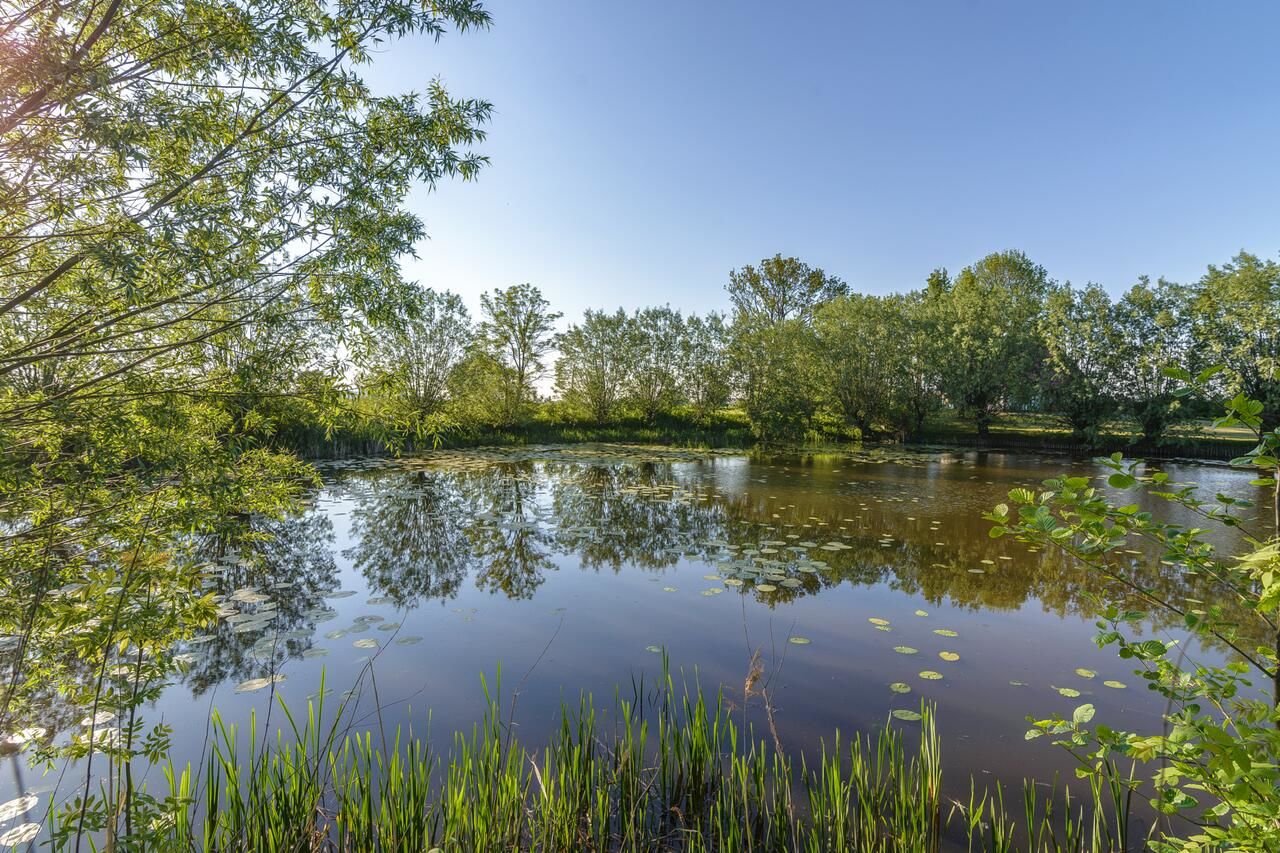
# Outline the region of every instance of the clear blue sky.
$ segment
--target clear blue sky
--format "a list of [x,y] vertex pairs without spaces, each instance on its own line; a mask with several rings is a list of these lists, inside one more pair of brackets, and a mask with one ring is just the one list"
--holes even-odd
[[1280,2],[1018,2],[881,0],[875,3],[627,2],[620,0],[490,0],[491,31],[400,43],[380,56],[366,77],[382,90],[419,86],[438,74],[455,94],[487,98],[497,109],[484,150],[493,161],[477,183],[450,183],[413,199],[432,236],[405,269],[424,284],[461,293],[474,310],[482,290],[529,280],[573,321],[584,308],[666,304],[697,311],[725,307],[723,285],[730,269],[782,251],[838,274],[861,292],[914,289],[936,265],[956,270],[995,249],[1020,247],[1060,280],[1095,281],[1118,293],[1143,273],[1188,281],[1242,248],[1273,257],[1280,249]]

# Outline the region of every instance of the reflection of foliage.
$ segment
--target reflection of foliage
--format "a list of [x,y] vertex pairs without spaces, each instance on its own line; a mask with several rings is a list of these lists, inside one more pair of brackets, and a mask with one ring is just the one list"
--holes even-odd
[[[707,563],[726,576],[766,555],[741,555],[767,541],[782,542],[768,558],[771,566],[790,581],[769,592],[756,588],[768,579],[746,576],[739,590],[772,607],[848,582],[857,585],[884,584],[933,603],[978,609],[1014,610],[1035,599],[1048,613],[1093,615],[1109,603],[1127,607],[1132,592],[1082,570],[1050,551],[1021,553],[999,560],[984,530],[973,529],[966,505],[948,505],[947,494],[969,495],[967,468],[932,465],[920,454],[844,454],[757,458],[740,490],[719,491],[727,483],[714,467],[679,459],[633,454],[612,458],[597,447],[573,454],[515,450],[439,456],[432,465],[357,474],[344,482],[357,503],[351,517],[356,540],[347,553],[372,587],[402,606],[456,596],[468,571],[474,570],[476,586],[516,598],[532,597],[556,555],[573,556],[584,569],[636,567],[660,571],[685,560]],[[1154,561],[1141,561],[1146,582],[1171,598],[1207,598],[1203,582]],[[933,521],[954,534],[938,545],[942,533],[905,527],[900,516],[873,507],[903,505],[926,492],[934,496]],[[848,518],[849,483],[820,481],[825,473],[858,465],[868,504],[857,519]],[[807,542],[839,544],[839,550],[790,549]],[[773,492],[783,493],[796,504],[768,505]]]
[[464,493],[472,508],[485,507],[467,529],[466,534],[471,543],[473,556],[478,560],[477,586],[496,592],[501,591],[511,598],[530,598],[543,580],[543,572],[555,566],[550,557],[551,534],[539,524],[537,509],[537,488],[534,463],[528,461],[493,467],[490,471],[463,479]]
[[[215,639],[193,648],[193,658],[184,679],[197,696],[226,679],[239,681],[276,672],[284,660],[299,655],[312,645],[307,637],[286,635],[315,627],[314,615],[308,612],[324,608],[323,596],[336,588],[336,567],[332,551],[333,525],[329,517],[315,513],[279,520],[255,518],[247,522],[239,537],[235,559],[219,559],[216,591],[227,598],[240,589],[252,588],[270,597],[278,616],[265,630],[237,633],[234,625],[220,618],[210,632]],[[223,600],[225,604],[243,611],[255,609]]]
[[350,480],[348,484],[357,504],[352,512],[351,530],[357,542],[346,553],[371,587],[391,599],[397,607],[407,607],[423,599],[453,599],[472,562],[466,528],[471,523],[468,510],[456,486],[454,475],[433,471],[417,471],[408,474],[381,472]]
[[685,552],[705,548],[704,541],[724,536],[728,519],[724,505],[702,502],[684,490],[660,486],[672,482],[670,465],[652,464],[637,466],[582,466],[549,464],[543,466],[550,482],[553,516],[558,520],[556,542],[565,553],[579,553],[584,569],[608,566],[617,571],[625,562],[648,568],[673,566]]

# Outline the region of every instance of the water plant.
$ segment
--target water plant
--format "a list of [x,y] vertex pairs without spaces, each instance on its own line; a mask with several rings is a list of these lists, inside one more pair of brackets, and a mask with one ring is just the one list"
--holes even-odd
[[[653,686],[639,682],[605,714],[587,694],[562,709],[557,730],[540,750],[524,746],[501,711],[501,683],[483,684],[488,710],[470,732],[456,733],[445,755],[411,726],[389,730],[381,722],[361,729],[346,701],[328,716],[323,686],[301,717],[276,697],[284,721],[268,739],[255,715],[243,729],[214,714],[212,741],[198,769],[166,770],[170,793],[162,800],[135,792],[149,810],[133,834],[113,837],[112,849],[325,851],[454,850],[793,850],[880,853],[941,850],[948,839],[975,849],[1008,850],[1015,836],[1034,841],[1036,850],[1100,851],[1114,849],[1103,811],[1072,807],[1070,796],[1047,799],[1029,783],[1024,824],[1005,814],[1002,791],[975,793],[968,804],[946,801],[942,793],[941,749],[931,705],[894,711],[894,723],[849,739],[836,732],[815,757],[793,757],[733,720],[722,695],[709,696],[695,682],[676,682],[664,665],[663,677]],[[53,815],[52,847],[68,850],[104,827],[79,825],[83,805],[77,799]],[[1128,822],[1124,803],[1116,819]]]

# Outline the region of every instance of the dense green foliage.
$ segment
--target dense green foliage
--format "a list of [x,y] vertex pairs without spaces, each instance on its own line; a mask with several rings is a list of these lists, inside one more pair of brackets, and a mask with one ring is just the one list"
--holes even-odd
[[[1280,637],[1280,429],[1263,430],[1264,403],[1240,394],[1230,400],[1222,424],[1248,427],[1258,439],[1257,447],[1233,463],[1257,470],[1256,484],[1272,487],[1273,511],[1258,530],[1246,514],[1253,504],[1219,494],[1207,499],[1193,486],[1172,483],[1164,472],[1150,472],[1116,454],[1109,461],[1108,486],[1121,492],[1140,489],[1191,512],[1200,523],[1243,530],[1251,550],[1240,556],[1220,554],[1205,538],[1207,529],[1171,524],[1130,504],[1118,504],[1086,478],[1067,476],[1046,481],[1044,492],[1017,489],[1009,493],[1010,502],[986,516],[995,523],[992,536],[1015,535],[1024,540],[1061,548],[1101,576],[1136,592],[1142,605],[1181,620],[1192,637],[1231,650],[1225,665],[1202,660],[1200,648],[1180,648],[1178,642],[1134,636],[1146,612],[1110,606],[1097,624],[1099,646],[1115,645],[1121,657],[1137,662],[1147,685],[1168,700],[1161,734],[1118,731],[1104,725],[1091,726],[1093,705],[1079,706],[1072,717],[1036,721],[1026,737],[1053,736],[1081,759],[1080,774],[1145,792],[1158,812],[1183,817],[1198,827],[1198,831],[1168,830],[1151,845],[1162,852],[1213,849],[1272,851],[1280,846]],[[1212,601],[1169,597],[1141,583],[1124,551],[1136,544],[1155,548],[1162,562],[1212,584]],[[1136,761],[1151,767],[1148,789],[1132,777],[1117,779],[1116,761]],[[1170,370],[1173,380],[1190,381],[1190,373]],[[1202,385],[1218,369],[1212,368],[1195,378]]]
[[[1114,301],[1101,286],[1060,284],[1019,251],[991,254],[953,276],[939,268],[919,291],[879,296],[851,292],[843,281],[796,259],[776,256],[732,272],[726,286],[733,314],[684,315],[668,306],[609,312],[592,309],[557,335],[551,330],[558,316],[537,289],[525,284],[484,298],[485,321],[473,328],[451,321],[427,341],[449,354],[464,346],[468,356],[431,362],[451,365],[451,374],[435,373],[428,433],[454,442],[499,426],[516,436],[548,418],[599,427],[631,419],[686,417],[691,434],[715,412],[732,405],[746,414],[759,441],[878,437],[906,440],[928,434],[935,416],[948,411],[984,437],[1004,411],[1043,415],[1081,445],[1099,446],[1110,436],[1151,448],[1186,437],[1178,424],[1204,415],[1204,396],[1179,398],[1162,369],[1169,364],[1226,365],[1205,390],[1206,395],[1246,393],[1263,402],[1263,422],[1277,423],[1277,336],[1280,319],[1280,265],[1243,253],[1190,286],[1143,279]],[[343,422],[349,432],[386,442],[423,437],[421,420],[406,431],[405,411],[421,411],[422,388],[368,384],[360,387],[360,402]],[[551,396],[540,399],[537,382],[553,349],[556,355]],[[356,352],[360,375],[379,375],[376,357]]]
[[[36,739],[42,758],[83,757],[82,772],[109,777],[118,795],[94,817],[109,840],[148,819],[146,798],[134,797],[132,762],[158,762],[167,749],[169,727],[144,721],[141,713],[172,669],[173,643],[215,617],[203,567],[211,543],[246,534],[244,519],[286,511],[313,474],[272,440],[289,423],[323,424],[344,400],[335,355],[378,327],[422,334],[404,319],[427,316],[414,288],[400,277],[398,262],[423,237],[423,224],[402,206],[410,188],[452,176],[472,177],[485,163],[473,150],[491,110],[487,102],[452,98],[438,82],[417,93],[374,95],[357,72],[385,42],[414,32],[430,37],[489,25],[488,14],[473,0],[225,3],[202,0],[7,4],[0,12],[0,441],[0,622],[5,670],[0,730],[43,732],[51,722],[36,716],[48,697],[74,720],[107,707],[124,711],[123,736],[108,739],[93,725],[63,744]],[[404,380],[381,353],[369,370]]]
[[[314,474],[289,451],[353,439],[390,448],[412,442],[649,430],[661,436],[677,421],[725,435],[742,427],[724,408],[737,405],[760,440],[919,434],[932,412],[947,406],[984,433],[1005,408],[1052,414],[1089,442],[1126,411],[1149,443],[1163,439],[1187,402],[1163,368],[1173,360],[1226,369],[1202,375],[1201,395],[1235,395],[1232,419],[1264,436],[1252,464],[1274,468],[1280,408],[1280,264],[1243,253],[1189,286],[1142,281],[1116,303],[1101,288],[1061,285],[1019,251],[990,254],[953,277],[939,270],[916,293],[860,296],[834,275],[782,254],[729,273],[729,314],[684,315],[669,307],[590,313],[558,334],[559,312],[528,283],[485,294],[476,324],[455,295],[425,290],[401,277],[399,262],[426,233],[403,203],[413,186],[478,174],[489,103],[453,97],[436,81],[420,92],[375,95],[358,72],[388,40],[488,26],[489,16],[475,0],[223,3],[212,0],[69,0],[0,10],[0,479],[0,648],[5,668],[0,730],[35,743],[39,760],[78,759],[86,778],[106,778],[112,796],[84,797],[61,821],[62,838],[78,845],[86,829],[111,844],[168,830],[133,773],[164,762],[171,730],[142,716],[175,667],[174,644],[215,619],[219,606],[208,561],[268,535],[259,522],[290,510]],[[666,744],[701,785],[676,789],[611,755],[551,784],[587,785],[533,801],[552,811],[530,820],[531,777],[520,752],[485,767],[512,785],[495,814],[442,801],[437,821],[479,841],[545,838],[556,844],[582,840],[584,808],[602,809],[591,829],[604,847],[631,830],[666,837],[674,803],[718,846],[732,848],[758,829],[762,846],[803,834],[816,845],[883,847],[882,813],[847,809],[851,781],[823,763],[809,806],[844,811],[802,829],[785,791],[765,782],[793,775],[783,758],[748,752],[725,779],[708,769],[721,755],[698,705]],[[1087,718],[1047,726],[1091,747],[1101,768],[1112,753],[1160,756],[1171,763],[1158,779],[1165,808],[1188,810],[1194,789],[1215,799],[1210,830],[1234,841],[1274,826],[1276,816],[1238,794],[1275,784],[1274,765],[1244,760],[1273,752],[1273,704],[1249,699],[1236,669],[1180,677],[1161,651],[1111,632],[1107,639],[1152,666],[1152,682],[1169,696],[1182,740],[1143,745],[1124,733],[1083,731]],[[1227,565],[1198,546],[1195,536],[1108,505],[1086,487],[1065,480],[1048,499],[1022,496],[1019,535],[1072,538],[1090,561],[1120,532],[1157,538],[1188,570],[1216,572],[1274,630],[1275,542],[1261,538],[1247,561]],[[932,838],[936,788],[918,766],[890,808],[893,839]],[[95,726],[55,745],[35,711],[54,703],[74,720],[110,708],[126,719],[109,739]],[[334,759],[353,789],[351,833],[383,831],[354,817],[374,800],[356,784],[374,760],[367,741]],[[262,809],[230,807],[232,834],[313,831],[314,803],[303,799],[302,823],[264,826]],[[460,796],[479,796],[476,762],[494,761],[493,741],[476,741],[460,759]],[[1209,614],[1187,622],[1231,645],[1235,635]],[[1245,660],[1274,679],[1275,653],[1239,649]],[[567,739],[557,760],[581,757],[594,738]],[[252,771],[269,775],[298,756],[286,749]],[[1226,728],[1199,714],[1202,701],[1228,715]],[[925,799],[926,810],[898,815],[907,794]],[[1058,510],[1067,526],[1041,529],[1042,513]],[[1116,470],[1126,487],[1145,481],[1127,468]],[[1177,491],[1170,499],[1198,510],[1195,496]],[[557,400],[539,398],[553,370]],[[377,796],[418,796],[418,787]],[[402,778],[425,785],[418,768]],[[1205,513],[1226,522],[1230,508]]]

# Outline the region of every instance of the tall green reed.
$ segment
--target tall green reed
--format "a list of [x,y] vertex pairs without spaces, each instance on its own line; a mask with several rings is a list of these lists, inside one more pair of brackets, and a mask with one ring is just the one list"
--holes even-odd
[[[712,698],[665,672],[655,689],[636,686],[630,699],[616,697],[610,714],[601,713],[588,695],[562,708],[558,727],[544,748],[528,749],[516,740],[495,693],[486,692],[487,711],[469,732],[456,734],[447,755],[439,755],[410,728],[387,732],[381,724],[357,732],[343,705],[326,721],[324,689],[299,718],[281,701],[285,721],[270,744],[262,747],[256,717],[244,731],[215,715],[212,742],[199,773],[169,771],[173,813],[148,835],[147,849],[218,851],[398,851],[581,850],[614,851],[846,851],[874,853],[968,849],[1016,849],[1099,851],[1125,849],[1113,834],[1127,819],[1127,802],[1111,825],[1068,803],[1061,817],[1029,786],[1022,827],[1006,813],[1001,789],[975,796],[967,806],[944,804],[940,748],[932,707],[922,706],[918,734],[892,725],[849,740],[837,735],[811,760],[790,757],[733,719],[720,692]],[[1100,814],[1106,792],[1090,791]]]

